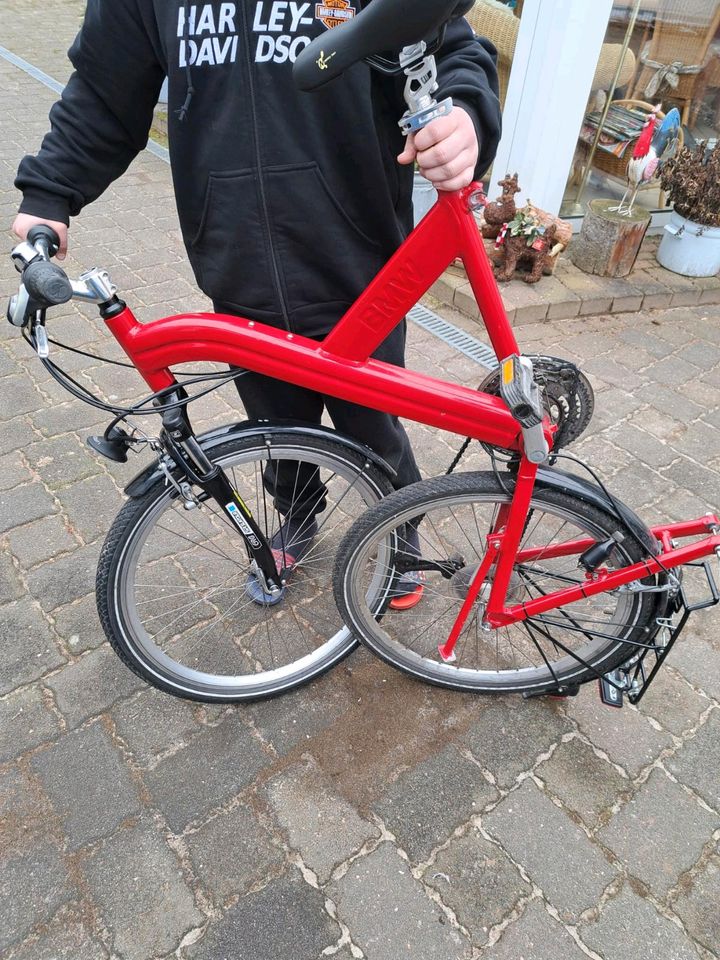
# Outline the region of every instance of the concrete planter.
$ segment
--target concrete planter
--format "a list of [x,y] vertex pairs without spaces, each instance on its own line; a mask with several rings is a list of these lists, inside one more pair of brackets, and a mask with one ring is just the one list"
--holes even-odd
[[714,276],[720,272],[720,228],[707,227],[687,219],[674,211],[670,222],[666,225],[662,240],[657,252],[657,260],[664,267],[679,274],[691,277],[705,277]]

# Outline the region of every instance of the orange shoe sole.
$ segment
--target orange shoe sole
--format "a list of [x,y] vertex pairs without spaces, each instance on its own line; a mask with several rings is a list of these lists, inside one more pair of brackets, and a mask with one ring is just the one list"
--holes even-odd
[[397,597],[390,601],[389,607],[394,610],[405,611],[413,608],[421,601],[424,591],[424,586],[420,585],[411,593]]

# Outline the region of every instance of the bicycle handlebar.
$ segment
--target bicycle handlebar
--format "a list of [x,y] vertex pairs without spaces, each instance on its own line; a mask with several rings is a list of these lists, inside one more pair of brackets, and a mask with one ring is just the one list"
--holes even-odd
[[65,303],[73,298],[73,289],[69,279],[63,270],[58,266],[42,259],[38,259],[27,266],[23,272],[23,283],[32,300],[42,308],[60,305]]
[[17,270],[23,275],[18,295],[11,297],[7,313],[8,320],[15,326],[24,327],[36,312],[61,305],[75,299],[96,304],[100,306],[120,303],[116,296],[116,289],[106,272],[98,268],[86,272],[76,281],[71,280],[60,266],[49,261],[60,249],[60,240],[55,230],[45,224],[38,224],[28,231],[27,238],[13,249],[12,258]]
[[37,224],[28,230],[27,241],[37,249],[44,252],[45,258],[48,259],[56,255],[60,248],[60,239],[56,231],[47,224]]

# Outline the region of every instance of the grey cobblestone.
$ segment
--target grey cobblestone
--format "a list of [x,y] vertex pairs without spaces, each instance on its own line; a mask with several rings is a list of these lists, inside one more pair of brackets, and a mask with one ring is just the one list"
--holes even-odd
[[31,769],[41,782],[55,809],[63,820],[69,849],[76,849],[111,832],[126,818],[138,813],[141,809],[138,793],[111,740],[100,724],[96,723],[88,728],[65,735],[53,746],[32,758]]
[[122,503],[122,499],[111,479],[105,476],[96,476],[76,483],[69,487],[57,492],[57,496],[72,526],[86,542],[92,542],[106,534]]
[[232,957],[236,960],[276,960],[281,957],[291,957],[295,960],[314,960],[340,939],[340,929],[324,910],[324,894],[305,883],[294,873],[274,881],[258,892],[252,893],[226,912],[222,919],[212,923],[200,941],[182,952],[182,957],[191,960],[215,960]]
[[640,711],[651,716],[664,727],[677,736],[696,725],[701,715],[708,707],[708,701],[693,691],[688,684],[668,670],[660,670],[640,705]]
[[0,534],[17,527],[51,514],[57,509],[52,499],[40,483],[29,483],[22,486],[0,493]]
[[111,712],[117,733],[124,741],[140,765],[149,766],[156,762],[161,756],[189,739],[203,728],[200,717],[204,718],[210,708],[197,705],[190,702],[170,697],[152,688],[145,687],[139,695],[114,707]]
[[70,904],[61,908],[49,924],[43,924],[41,928],[42,932],[33,934],[18,948],[12,951],[12,960],[106,960],[108,954],[83,922],[81,917],[82,909]]
[[98,467],[88,452],[84,451],[72,436],[62,436],[30,444],[24,452],[30,464],[42,477],[43,483],[54,490],[73,484],[98,472]]
[[28,573],[27,580],[30,591],[38,600],[46,612],[52,612],[58,607],[82,598],[95,588],[95,576],[99,547],[92,546],[76,549],[71,556],[63,556],[52,563],[40,566]]
[[204,917],[195,906],[192,895],[183,879],[180,862],[151,825],[142,822],[135,826],[122,828],[99,848],[83,865],[83,871],[91,884],[104,924],[111,931],[114,950],[128,960],[144,960],[167,953],[178,945],[184,933],[203,922]]
[[251,807],[242,802],[239,807],[211,819],[186,838],[188,852],[195,872],[204,887],[217,902],[222,902],[235,895],[244,893],[250,887],[280,872],[285,862],[285,856],[281,848],[261,824]]
[[345,876],[327,889],[337,906],[339,917],[347,923],[353,932],[353,939],[366,955],[374,960],[396,960],[422,956],[424,960],[462,960],[470,955],[470,949],[458,933],[447,923],[437,907],[411,875],[409,865],[399,857],[390,844],[385,843],[367,857],[353,863]]
[[110,647],[106,645],[81,657],[47,679],[45,684],[53,690],[57,706],[71,729],[90,717],[105,711],[116,702],[130,695],[145,684],[121,662]]
[[12,553],[26,570],[36,565],[73,550],[78,546],[78,541],[68,531],[61,516],[51,516],[34,522],[26,528],[9,532],[8,541]]
[[101,626],[97,612],[95,594],[93,593],[70,604],[53,609],[52,614],[56,632],[68,651],[74,655],[78,655],[91,649],[95,649],[105,642],[106,638]]
[[572,939],[570,935],[558,922],[551,918],[540,902],[532,901],[528,905],[521,918],[504,930],[500,940],[482,954],[484,960],[542,960],[579,960],[586,956]]
[[498,846],[488,842],[474,826],[462,837],[452,839],[447,847],[441,850],[424,875],[425,882],[437,890],[443,902],[452,909],[461,924],[470,931],[473,944],[478,947],[486,943],[491,928],[502,923],[522,899],[531,893],[531,888],[522,878],[517,869]]
[[681,782],[695,790],[710,805],[720,811],[720,779],[717,774],[720,769],[720,711],[714,710],[692,739],[667,761],[667,767]]
[[7,696],[0,701],[0,763],[54,738],[59,730],[58,719],[45,707],[40,690],[36,688],[29,688]]
[[47,920],[59,906],[71,897],[69,879],[60,852],[47,841],[40,841],[20,856],[12,857],[3,862],[0,872],[0,895],[3,905],[3,922],[0,926],[0,950],[6,949],[14,942],[24,939],[35,925]]
[[360,849],[368,839],[379,836],[379,830],[358,815],[351,805],[333,793],[323,781],[316,765],[308,764],[290,767],[268,784],[268,796],[280,826],[287,835],[290,846],[300,852],[306,865],[315,872],[321,883],[327,882],[334,868]]
[[[515,861],[522,863],[531,879],[535,881],[566,920],[576,918],[585,910],[594,905],[616,874],[601,852],[563,810],[559,808],[530,780],[518,790],[510,794],[484,820],[488,833],[499,840]],[[563,851],[562,865],[558,864],[556,857],[559,850]]]
[[415,863],[424,860],[457,827],[482,811],[484,807],[498,796],[496,789],[486,780],[478,766],[462,756],[455,747],[451,746],[405,773],[389,787],[375,804],[374,809],[397,839],[398,844]]
[[549,703],[527,702],[521,704],[510,698],[491,702],[462,740],[482,767],[488,769],[502,787],[510,787],[520,773],[528,769],[537,756],[544,752],[569,729],[566,721]]
[[632,776],[636,776],[672,742],[669,734],[658,730],[637,710],[627,706],[621,711],[605,707],[600,703],[595,687],[589,684],[578,696],[569,702],[567,709],[569,716],[576,721],[580,730],[613,761],[621,765]]
[[269,759],[247,727],[236,717],[228,717],[217,727],[201,731],[184,749],[160,763],[152,770],[145,773],[144,778],[158,806],[175,832],[179,832],[191,821],[225,800],[229,799],[254,780],[259,771],[268,763]]
[[23,595],[24,589],[20,579],[16,571],[9,553],[0,550],[0,603],[6,603],[12,600],[18,599]]
[[595,827],[602,812],[612,806],[618,796],[630,787],[630,783],[620,775],[612,764],[598,757],[590,747],[578,738],[560,745],[551,758],[536,769],[536,774],[565,805],[579,815],[590,829]]
[[[660,770],[654,770],[647,782],[640,787],[637,793],[598,834],[599,839],[612,850],[626,866],[629,872],[640,879],[659,897],[663,897],[674,884],[679,871],[688,870],[698,859],[704,846],[710,839],[714,830],[720,828],[720,818],[706,811]],[[683,822],[683,829],[680,833],[674,826],[679,822]],[[638,842],[638,838],[644,838],[644,842]]]
[[23,683],[27,683],[40,677],[47,671],[65,662],[54,643],[50,627],[42,618],[35,604],[27,597],[0,608],[0,695],[7,693]]
[[22,460],[19,452],[15,451],[0,458],[0,490],[9,490],[31,480],[31,474],[24,464]]
[[720,856],[714,855],[693,877],[684,884],[680,894],[673,904],[673,910],[679,916],[690,932],[711,954],[716,955],[720,941],[720,912],[717,907],[720,902]]
[[619,896],[608,903],[597,920],[590,924],[582,927],[580,931],[583,942],[605,960],[625,960],[629,956],[637,956],[647,960],[698,960],[698,954],[676,926],[669,920],[658,914],[648,901],[641,899],[626,885]]
[[688,680],[714,698],[720,701],[720,649],[700,637],[691,635],[676,644],[668,658],[668,662],[675,666]]

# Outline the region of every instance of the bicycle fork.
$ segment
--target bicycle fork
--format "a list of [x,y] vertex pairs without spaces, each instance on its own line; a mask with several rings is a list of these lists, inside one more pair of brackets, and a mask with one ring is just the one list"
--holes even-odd
[[221,467],[211,462],[194,435],[185,407],[172,406],[184,399],[185,391],[180,387],[177,392],[170,394],[161,406],[168,404],[173,408],[162,411],[163,428],[160,439],[163,448],[185,478],[185,482],[178,483],[170,474],[169,469],[165,471],[169,482],[175,486],[184,501],[187,510],[199,505],[190,490],[193,485],[199,487],[205,495],[216,503],[225,519],[238,533],[244,542],[253,573],[257,576],[264,592],[274,597],[282,592],[284,584],[278,571],[273,552],[250,510]]

